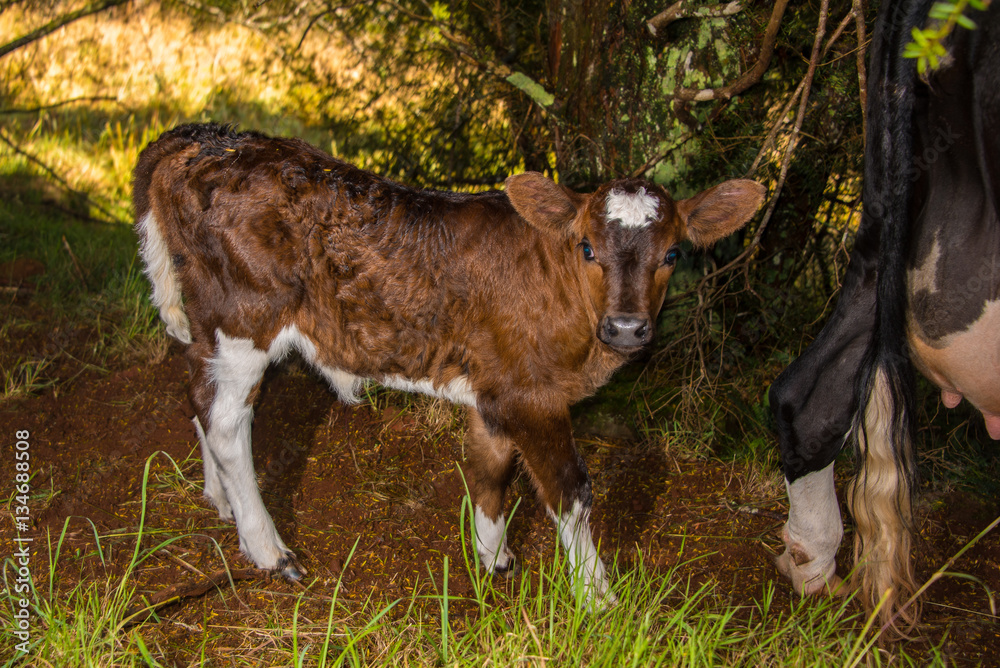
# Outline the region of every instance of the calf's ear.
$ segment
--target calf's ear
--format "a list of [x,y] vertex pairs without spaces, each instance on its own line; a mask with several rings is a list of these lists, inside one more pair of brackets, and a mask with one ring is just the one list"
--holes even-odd
[[767,188],[754,181],[740,179],[723,182],[690,198],[677,202],[677,211],[686,228],[687,236],[696,247],[706,247],[744,226],[762,205]]
[[506,194],[517,212],[534,227],[546,231],[565,234],[570,231],[579,209],[585,201],[585,196],[575,193],[537,172],[526,172],[506,178]]

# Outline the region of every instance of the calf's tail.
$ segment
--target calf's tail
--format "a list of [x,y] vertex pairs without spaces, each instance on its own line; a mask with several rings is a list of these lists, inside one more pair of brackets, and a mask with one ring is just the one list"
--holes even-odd
[[139,252],[145,266],[144,271],[152,285],[152,302],[158,308],[168,334],[186,345],[192,342],[189,321],[183,307],[181,287],[162,229],[151,208],[136,224],[136,229],[140,239]]
[[165,221],[157,216],[157,207],[151,192],[154,172],[168,156],[190,144],[183,127],[167,133],[144,149],[140,155],[133,176],[133,204],[136,222],[135,229],[139,239],[139,252],[144,264],[144,271],[152,285],[152,302],[159,310],[161,318],[165,323],[167,333],[183,343],[189,344],[192,340],[189,320],[184,310],[180,282],[163,225]]

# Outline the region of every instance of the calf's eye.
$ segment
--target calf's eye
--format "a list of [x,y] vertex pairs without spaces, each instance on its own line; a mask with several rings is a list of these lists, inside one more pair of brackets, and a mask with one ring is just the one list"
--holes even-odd
[[585,239],[578,245],[581,247],[583,255],[585,260],[590,261],[594,261],[596,257],[592,247],[587,239]]
[[675,248],[671,248],[667,253],[664,259],[663,264],[666,266],[673,266],[676,262],[679,254],[679,250]]

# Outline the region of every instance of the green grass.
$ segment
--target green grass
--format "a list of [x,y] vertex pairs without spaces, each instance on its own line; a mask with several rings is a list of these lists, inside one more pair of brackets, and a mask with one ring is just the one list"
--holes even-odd
[[165,352],[167,341],[149,299],[149,287],[138,262],[136,238],[129,225],[81,221],[59,208],[46,194],[45,187],[23,166],[10,161],[0,163],[0,189],[9,195],[0,200],[0,264],[18,259],[32,259],[45,266],[42,274],[29,280],[30,297],[26,300],[4,299],[0,306],[3,316],[2,333],[8,344],[0,349],[1,399],[21,397],[44,390],[56,382],[49,374],[61,359],[71,359],[83,368],[102,370],[111,363],[157,359]]
[[0,392],[0,399],[8,399],[20,396],[24,396],[41,391],[55,383],[53,379],[46,379],[43,373],[50,365],[52,360],[44,357],[40,359],[28,359],[18,358],[11,364],[2,369],[2,392]]
[[[851,611],[848,599],[799,599],[790,604],[776,604],[774,584],[766,584],[753,602],[738,605],[725,601],[715,583],[696,584],[684,574],[692,564],[684,561],[663,573],[641,559],[625,568],[614,554],[608,562],[618,604],[605,610],[591,611],[582,589],[571,582],[561,552],[539,564],[537,570],[522,570],[513,586],[501,586],[481,569],[472,555],[468,500],[460,518],[464,563],[450,564],[446,558],[403,598],[387,599],[375,595],[359,602],[341,597],[342,581],[312,580],[287,604],[256,610],[244,626],[230,624],[223,639],[207,616],[186,647],[190,664],[237,665],[337,666],[413,665],[418,666],[546,665],[601,666],[877,666],[890,664],[890,657],[875,646],[871,629]],[[184,487],[197,494],[197,486],[183,475],[183,466],[157,452],[147,460],[143,475],[141,516],[135,532],[102,536],[94,524],[85,521],[96,549],[83,553],[66,549],[69,518],[57,537],[48,533],[34,558],[48,569],[31,588],[31,665],[80,666],[173,665],[174,654],[163,636],[170,623],[154,614],[145,620],[137,589],[151,555],[192,535],[160,531],[146,505],[151,487]],[[13,626],[15,562],[8,558],[2,567],[6,585],[0,607],[0,625]],[[457,569],[473,583],[471,597],[456,596],[448,589]],[[96,556],[109,574],[104,577],[70,577]],[[117,541],[116,552],[130,555],[121,575],[112,575],[110,542]],[[2,665],[26,665],[10,643],[0,647]],[[933,648],[919,660],[925,666],[946,664]],[[917,665],[903,652],[891,658],[895,665]],[[239,644],[257,649],[234,655],[229,650]]]
[[[132,666],[155,665],[142,636],[129,625],[136,615],[134,573],[149,556],[181,537],[170,537],[151,547],[141,548],[144,536],[147,483],[154,454],[147,460],[142,483],[142,519],[137,530],[134,550],[122,576],[103,579],[78,578],[75,584],[63,587],[57,572],[62,561],[75,559],[63,553],[72,517],[66,519],[57,537],[46,531],[44,549],[35,551],[34,560],[45,554],[48,577],[43,581],[35,576],[28,594],[16,588],[20,564],[10,557],[3,562],[2,571],[5,587],[0,615],[0,622],[8,629],[17,628],[13,611],[18,609],[18,598],[29,597],[32,614],[29,625],[28,653],[21,653],[15,644],[0,652],[5,666],[18,665],[21,659],[28,658],[35,665],[71,666]],[[87,520],[92,530],[97,554],[102,565],[107,566],[104,540],[93,523]],[[29,563],[26,567],[38,569],[37,563]]]

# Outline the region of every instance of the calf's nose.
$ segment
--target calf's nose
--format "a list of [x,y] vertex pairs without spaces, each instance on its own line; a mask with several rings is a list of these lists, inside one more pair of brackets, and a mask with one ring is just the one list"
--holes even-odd
[[604,317],[598,331],[598,338],[605,343],[618,347],[638,347],[651,342],[653,332],[649,318],[640,314],[614,314]]

